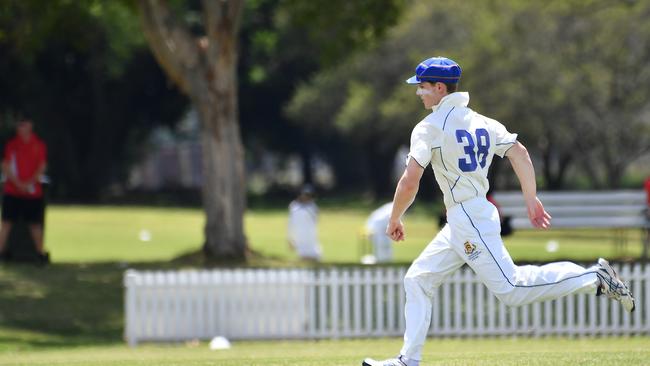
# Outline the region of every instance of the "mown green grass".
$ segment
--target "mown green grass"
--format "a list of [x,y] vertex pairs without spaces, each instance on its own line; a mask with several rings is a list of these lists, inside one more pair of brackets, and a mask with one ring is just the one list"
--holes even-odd
[[[47,208],[46,221],[45,242],[51,253],[52,261],[59,262],[160,261],[169,260],[190,250],[198,250],[202,241],[202,227],[204,220],[200,209],[105,206],[62,206],[52,205]],[[142,230],[150,232],[151,241],[142,241],[139,237]]]
[[[200,209],[176,208],[59,206],[48,207],[46,227],[46,245],[52,254],[53,264],[46,267],[15,264],[0,264],[0,364],[146,365],[356,365],[363,355],[388,356],[399,348],[399,340],[380,340],[332,342],[238,343],[231,352],[209,352],[205,344],[198,347],[172,346],[147,346],[132,350],[123,345],[123,271],[128,268],[150,269],[213,265],[201,260],[198,254],[202,240],[203,213]],[[427,349],[427,359],[442,359],[439,364],[594,364],[601,358],[611,364],[626,359],[632,364],[649,355],[638,350],[638,345],[643,344],[650,349],[648,338],[635,338],[623,342],[595,340],[571,341],[565,355],[553,356],[551,351],[565,343],[550,341],[527,343],[522,339],[505,348],[488,340],[434,341]],[[505,241],[516,261],[546,261],[559,258],[590,261],[600,256],[617,256],[607,230],[577,231],[519,232]],[[254,253],[247,266],[304,266],[286,244],[286,209],[249,210],[246,215],[246,232]],[[328,207],[321,210],[319,231],[326,263],[359,263],[359,230],[369,213],[365,209]],[[417,210],[406,217],[407,241],[395,246],[396,263],[406,265],[416,257],[437,231],[436,218]],[[625,256],[638,256],[640,239],[637,232],[630,232],[630,243]],[[561,246],[559,252],[547,253],[544,248],[548,240],[557,240]],[[151,241],[142,241],[139,237],[140,230],[149,230]]]
[[[199,250],[203,240],[203,213],[200,209],[131,207],[81,206],[50,206],[47,213],[46,232],[46,243],[55,262],[117,262],[168,261],[186,253]],[[613,244],[613,230],[560,230],[540,231],[526,230],[504,239],[513,259],[521,261],[546,261],[556,259],[592,260],[598,257],[638,257],[641,249],[640,230],[628,230],[629,244],[624,251],[617,250]],[[323,260],[330,263],[358,263],[360,258],[361,237],[360,230],[369,214],[368,210],[327,208],[320,211],[319,234],[324,253]],[[297,258],[289,248],[286,239],[287,213],[284,209],[249,210],[245,217],[245,230],[252,249],[265,256],[273,257],[292,264]],[[416,257],[437,232],[437,218],[418,211],[406,217],[405,222],[407,233],[407,240],[394,246],[396,262],[407,263]],[[552,240],[560,243],[557,252],[546,252],[546,244]],[[150,241],[140,241],[140,234],[145,229],[150,235]]]
[[[369,356],[376,358],[389,357],[400,351],[401,339],[351,340],[250,342],[234,342],[231,350],[210,351],[205,343],[192,343],[185,345],[146,345],[131,349],[124,346],[84,347],[65,349],[51,349],[28,352],[6,353],[0,357],[0,365],[76,365],[105,366],[140,365],[188,366],[201,365],[238,366],[286,366],[290,365],[315,366],[360,365],[363,358]],[[578,365],[647,365],[650,358],[650,339],[640,338],[579,339],[466,339],[444,340],[430,339],[425,346],[422,365]]]

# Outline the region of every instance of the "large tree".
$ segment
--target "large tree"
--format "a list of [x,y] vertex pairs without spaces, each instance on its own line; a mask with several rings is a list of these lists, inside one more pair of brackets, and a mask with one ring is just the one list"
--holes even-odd
[[222,259],[228,258],[243,259],[245,255],[246,242],[243,229],[243,215],[245,208],[244,158],[238,121],[237,96],[237,36],[244,0],[215,1],[205,0],[201,2],[202,27],[191,27],[176,17],[168,2],[161,0],[138,0],[141,20],[145,35],[156,58],[168,75],[190,99],[198,112],[202,128],[203,186],[202,191],[203,203],[206,214],[204,250],[209,256]]

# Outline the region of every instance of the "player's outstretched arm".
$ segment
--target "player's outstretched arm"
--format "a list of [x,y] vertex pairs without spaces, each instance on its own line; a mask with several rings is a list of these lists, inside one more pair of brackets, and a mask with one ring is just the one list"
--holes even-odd
[[519,180],[527,208],[529,218],[533,227],[546,229],[550,227],[550,221],[551,217],[544,209],[543,205],[536,195],[536,185],[534,168],[531,160],[526,148],[518,141],[505,153],[511,163],[516,174]]
[[418,191],[420,181],[424,170],[415,160],[411,158],[403,174],[398,183],[394,197],[392,211],[386,231],[386,233],[393,241],[401,241],[405,239],[405,231],[401,219],[404,213],[413,202]]

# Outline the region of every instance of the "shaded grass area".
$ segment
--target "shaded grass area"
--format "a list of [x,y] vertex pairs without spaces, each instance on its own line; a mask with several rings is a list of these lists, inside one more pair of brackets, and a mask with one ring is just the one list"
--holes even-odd
[[[71,263],[55,263],[49,266],[39,267],[28,264],[0,264],[0,353],[4,352],[35,349],[46,347],[73,347],[93,345],[121,343],[123,338],[124,303],[123,273],[128,268],[157,270],[201,267],[203,260],[199,255],[186,255],[170,261],[131,263],[128,267],[123,262]],[[251,265],[262,267],[276,266],[280,265],[276,260],[264,258],[253,258]],[[297,262],[295,266],[303,266],[306,264]],[[237,266],[236,262],[228,266]]]
[[[397,353],[401,345],[401,339],[391,339],[316,341],[234,342],[231,350],[210,351],[205,343],[194,343],[186,345],[147,345],[132,349],[122,346],[83,347],[61,350],[50,350],[30,352],[6,353],[0,359],[0,365],[87,365],[98,366],[139,365],[181,365],[185,366],[208,365],[233,366],[237,365],[260,366],[300,365],[309,366],[360,365],[363,358],[369,356],[376,358],[389,357]],[[646,365],[650,355],[649,338],[633,338],[583,339],[462,339],[442,340],[430,339],[424,349],[424,365]]]
[[107,343],[120,341],[123,327],[123,318],[122,269],[113,264],[56,264],[51,266],[42,268],[29,265],[6,265],[0,269],[0,342],[0,348],[30,348],[46,346],[68,346]]

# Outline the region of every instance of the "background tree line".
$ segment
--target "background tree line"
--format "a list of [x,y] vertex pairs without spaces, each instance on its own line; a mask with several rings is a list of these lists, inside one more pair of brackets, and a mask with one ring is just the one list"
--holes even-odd
[[[644,20],[650,15],[650,3],[639,1],[551,1],[547,2],[503,1],[437,2],[435,6],[426,1],[412,1],[398,23],[378,46],[369,51],[355,55],[336,67],[323,70],[300,87],[292,98],[286,110],[290,118],[312,130],[338,135],[343,140],[354,141],[365,163],[358,165],[377,172],[400,145],[408,142],[410,128],[425,115],[413,90],[402,83],[420,60],[435,55],[445,55],[457,60],[464,69],[459,89],[470,91],[470,106],[481,113],[499,119],[512,131],[517,132],[534,155],[542,189],[561,189],[579,184],[584,188],[620,188],[629,167],[650,150],[650,121],[647,86],[650,75],[650,24]],[[383,174],[373,178],[378,191],[390,190],[389,175]],[[508,187],[512,182],[512,175],[493,174],[498,187]]]
[[[648,95],[650,26],[646,23],[650,5],[642,1],[557,1],[534,3],[513,0],[450,2],[407,1],[311,2],[291,0],[246,1],[239,33],[239,104],[241,132],[249,160],[269,150],[303,157],[305,175],[309,180],[309,157],[316,153],[326,157],[335,169],[339,189],[368,190],[385,197],[393,189],[387,165],[400,145],[407,143],[410,127],[425,115],[409,87],[402,83],[419,60],[440,53],[456,59],[464,67],[461,89],[470,91],[473,108],[502,121],[522,137],[534,154],[543,188],[562,189],[576,184],[591,188],[620,187],[629,167],[649,149]],[[0,132],[4,141],[13,133],[9,123],[18,111],[30,112],[37,124],[37,130],[49,143],[53,196],[61,200],[94,201],[106,196],[112,186],[124,184],[130,166],[142,155],[147,134],[157,125],[173,126],[190,104],[168,79],[150,53],[139,22],[136,4],[130,1],[25,1],[0,2]],[[171,1],[172,8],[193,31],[202,24],[199,1]],[[496,167],[496,185],[507,186],[511,178]]]

